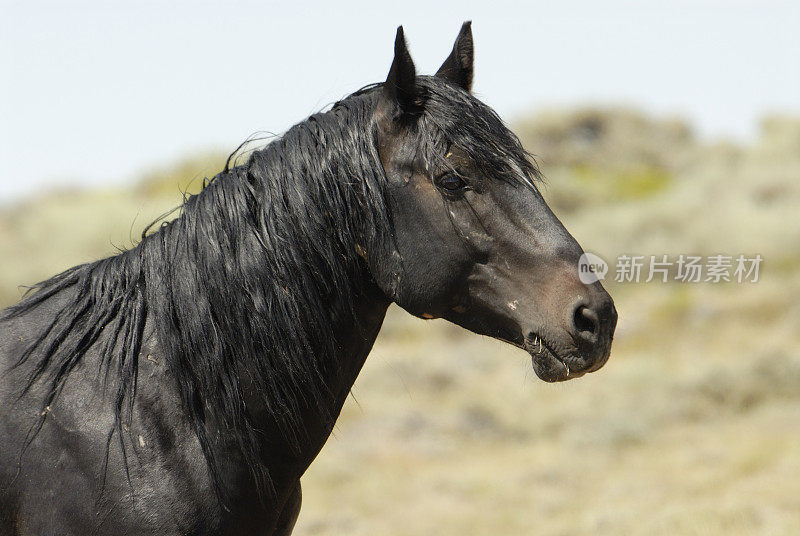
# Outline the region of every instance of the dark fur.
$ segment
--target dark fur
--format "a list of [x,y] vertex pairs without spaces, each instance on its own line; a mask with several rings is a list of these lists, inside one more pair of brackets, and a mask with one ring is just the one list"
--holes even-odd
[[470,25],[465,23],[450,54],[435,77],[418,77],[399,27],[393,63],[385,83],[366,87],[296,126],[245,161],[211,179],[200,194],[186,199],[177,218],[144,235],[139,245],[116,256],[73,268],[37,286],[22,302],[0,314],[0,532],[32,534],[287,535],[292,531],[301,503],[301,477],[324,444],[379,331],[390,302],[422,318],[444,318],[473,332],[494,337],[528,350],[536,375],[547,381],[564,381],[601,368],[608,358],[616,320],[613,302],[599,282],[583,284],[574,268],[583,250],[548,207],[536,187],[537,170],[528,154],[495,113],[471,95],[473,44]]
[[[108,437],[116,434],[124,453],[123,425],[130,420],[136,392],[138,362],[146,319],[151,319],[182,400],[219,489],[220,465],[214,439],[223,434],[234,441],[257,480],[269,480],[259,456],[259,445],[265,440],[255,426],[251,408],[261,406],[274,416],[289,443],[298,446],[306,439],[299,406],[309,402],[324,420],[336,418],[329,413],[332,394],[324,379],[337,363],[326,360],[337,348],[334,320],[353,316],[351,298],[362,291],[351,275],[363,261],[356,252],[359,247],[371,253],[394,236],[385,199],[392,182],[386,178],[377,153],[375,113],[381,85],[366,88],[335,104],[329,112],[316,114],[250,156],[247,162],[214,176],[200,194],[187,198],[177,219],[163,224],[130,250],[113,257],[76,267],[36,285],[33,293],[0,315],[0,320],[21,316],[67,288],[75,289],[75,297],[25,350],[19,361],[37,360],[26,389],[41,381],[49,386],[38,421],[33,422],[28,445],[42,426],[68,375],[102,334],[112,333],[101,354],[105,373],[116,376],[116,422]],[[467,92],[435,77],[418,77],[416,97],[422,115],[413,123],[422,157],[431,170],[442,165],[442,156],[451,144],[461,148],[491,176],[513,181],[532,180],[539,175],[524,149],[495,113]]]

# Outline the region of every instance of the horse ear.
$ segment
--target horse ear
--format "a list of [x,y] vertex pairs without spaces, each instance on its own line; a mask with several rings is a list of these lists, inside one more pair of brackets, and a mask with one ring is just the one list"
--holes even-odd
[[471,21],[468,21],[463,24],[457,37],[451,53],[438,70],[436,76],[442,78],[451,82],[467,91],[471,90],[473,75],[473,64],[474,50],[472,33],[471,28]]
[[383,88],[384,95],[389,101],[398,105],[401,113],[408,112],[415,106],[416,88],[416,72],[414,64],[407,47],[402,26],[398,26],[394,48],[394,58],[387,78]]

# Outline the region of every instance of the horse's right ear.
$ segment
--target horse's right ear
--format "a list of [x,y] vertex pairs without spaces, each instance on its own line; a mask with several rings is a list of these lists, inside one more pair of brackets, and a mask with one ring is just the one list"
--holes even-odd
[[402,26],[398,26],[394,48],[394,58],[387,78],[383,86],[383,97],[385,103],[395,106],[395,113],[403,114],[413,111],[416,105],[416,73],[414,64],[407,47]]
[[473,61],[474,51],[473,38],[471,28],[471,21],[464,22],[455,42],[451,53],[436,73],[436,76],[449,81],[468,92],[471,90],[473,75]]

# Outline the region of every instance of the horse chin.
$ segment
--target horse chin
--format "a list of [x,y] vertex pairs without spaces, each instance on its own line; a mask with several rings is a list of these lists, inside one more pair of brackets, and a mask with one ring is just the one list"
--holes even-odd
[[532,365],[534,371],[541,380],[552,383],[565,381],[578,378],[584,375],[586,371],[579,371],[571,370],[566,359],[558,355],[548,344],[538,337],[529,337],[524,346],[525,350],[531,355]]

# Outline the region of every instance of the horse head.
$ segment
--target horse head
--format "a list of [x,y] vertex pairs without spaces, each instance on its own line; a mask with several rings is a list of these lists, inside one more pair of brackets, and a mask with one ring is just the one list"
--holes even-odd
[[386,176],[386,203],[391,215],[392,237],[367,256],[373,276],[380,287],[401,307],[420,318],[443,318],[477,333],[505,341],[529,351],[536,374],[545,381],[563,381],[601,368],[608,358],[618,315],[611,298],[599,281],[587,284],[580,280],[578,266],[583,250],[550,209],[536,186],[540,176],[533,160],[495,112],[470,93],[473,76],[473,39],[469,22],[464,24],[448,57],[434,76],[417,76],[401,27],[397,31],[394,59],[376,105],[375,116],[378,150]]

